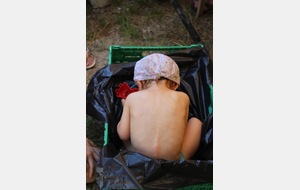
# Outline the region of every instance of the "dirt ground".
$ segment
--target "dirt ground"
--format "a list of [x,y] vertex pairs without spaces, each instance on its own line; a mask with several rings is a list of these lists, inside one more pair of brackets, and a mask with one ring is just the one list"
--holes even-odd
[[[112,45],[152,47],[161,46],[189,46],[195,43],[188,32],[169,0],[112,0],[110,5],[101,8],[94,9],[87,0],[86,5],[86,45],[96,59],[96,64],[93,68],[86,70],[86,86],[96,72],[108,64],[109,47]],[[195,18],[196,12],[191,9],[191,0],[178,0],[188,18],[197,32],[205,47],[210,51],[213,45],[213,14],[205,14],[199,18]],[[97,145],[101,147],[103,142],[103,123],[98,122],[87,116],[87,137],[94,141]],[[95,183],[87,185],[87,189],[99,189]]]
[[[179,46],[195,44],[169,0],[112,0],[111,5],[103,8],[93,9],[91,5],[87,2],[86,7],[86,45],[90,50],[96,59],[96,65],[91,69],[87,69],[86,83],[88,83],[94,74],[108,63],[109,47],[110,45],[133,46],[140,46],[144,47],[155,46]],[[212,47],[213,41],[213,14],[206,14],[199,18],[195,18],[195,12],[190,8],[191,2],[190,0],[178,0],[178,1],[184,10],[185,14],[189,17],[191,22],[209,52]]]

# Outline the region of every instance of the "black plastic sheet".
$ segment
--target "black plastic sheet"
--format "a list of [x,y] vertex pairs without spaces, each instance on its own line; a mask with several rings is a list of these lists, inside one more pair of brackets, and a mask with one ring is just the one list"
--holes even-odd
[[96,168],[96,171],[100,174],[97,178],[97,183],[101,189],[168,189],[175,189],[194,185],[213,182],[213,160],[178,160],[168,161],[161,159],[153,160],[136,152],[124,150],[120,152],[114,147],[112,143],[110,143],[103,147],[100,153]]
[[[130,63],[111,64],[98,71],[93,77],[89,83],[86,98],[86,113],[97,120],[108,123],[109,127],[109,133],[111,141],[117,149],[121,148],[122,144],[121,140],[120,140],[116,129],[122,113],[122,108],[121,99],[116,97],[115,91],[120,83],[126,82],[131,88],[137,88],[137,86],[133,80],[135,62]],[[210,103],[210,91],[209,86],[212,82],[212,64],[206,52],[201,47],[197,47],[166,54],[174,60],[179,65],[180,73],[181,83],[177,91],[183,91],[190,97],[189,118],[195,117],[203,122],[208,115],[207,111]]]
[[119,84],[125,82],[132,88],[138,88],[133,79],[135,62],[130,63],[112,64],[105,67],[97,72],[89,83],[86,98],[86,113],[97,120],[108,123],[109,127],[110,143],[102,148],[97,165],[96,169],[99,174],[97,181],[101,189],[174,189],[193,185],[213,182],[213,113],[208,115],[207,111],[210,103],[210,92],[209,85],[212,84],[213,75],[212,70],[212,63],[207,54],[203,48],[198,47],[167,54],[170,57],[178,64],[180,71],[181,84],[177,90],[185,92],[190,97],[189,118],[195,117],[203,122],[201,136],[200,145],[192,160],[178,160],[168,161],[160,159],[155,160],[135,152],[123,150],[119,151],[122,146],[122,142],[117,133],[117,124],[121,118],[122,110],[121,99],[116,97],[115,89],[117,89]]
[[205,120],[202,125],[200,144],[200,145],[198,149],[192,158],[192,160],[213,160],[213,113],[211,113]]

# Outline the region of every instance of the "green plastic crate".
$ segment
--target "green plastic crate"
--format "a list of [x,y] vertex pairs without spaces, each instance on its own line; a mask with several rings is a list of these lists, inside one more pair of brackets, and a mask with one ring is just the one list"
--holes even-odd
[[[197,185],[189,186],[181,188],[175,189],[176,190],[213,190],[213,186],[212,183],[206,183],[208,184]],[[123,190],[121,189],[115,189],[118,190]]]
[[[168,53],[190,48],[199,47],[203,47],[202,43],[197,45],[185,46],[178,46],[156,47],[123,47],[116,45],[114,45],[110,46],[109,59],[108,65],[109,64],[114,64],[130,62],[135,62],[152,53]],[[177,189],[178,190],[212,190],[213,188],[213,183],[207,183],[205,184],[200,184]],[[108,125],[109,124],[105,123],[104,140],[104,146],[109,143]]]
[[196,47],[204,47],[202,46],[204,45],[200,44],[199,45],[183,46],[177,46],[157,47],[128,47],[114,46],[110,46],[109,59],[109,63],[107,64],[114,64],[126,62],[135,62],[152,53],[168,53],[185,49]]
[[175,190],[213,190],[213,183],[205,183],[207,184],[202,184],[190,186],[185,187],[177,189]]

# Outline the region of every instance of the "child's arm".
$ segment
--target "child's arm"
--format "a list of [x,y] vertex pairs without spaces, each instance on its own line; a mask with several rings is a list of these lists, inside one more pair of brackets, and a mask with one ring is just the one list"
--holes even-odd
[[123,112],[121,118],[121,119],[117,126],[117,131],[119,136],[122,141],[125,141],[129,139],[130,137],[130,119],[129,104],[128,100],[126,101],[122,99],[123,108]]

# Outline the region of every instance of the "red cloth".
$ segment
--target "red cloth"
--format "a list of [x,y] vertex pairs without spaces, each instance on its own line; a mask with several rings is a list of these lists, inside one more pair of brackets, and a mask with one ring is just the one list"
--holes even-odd
[[123,84],[121,82],[119,85],[120,88],[115,90],[116,94],[116,96],[121,98],[126,99],[127,97],[130,93],[138,91],[138,88],[131,89],[125,81]]

